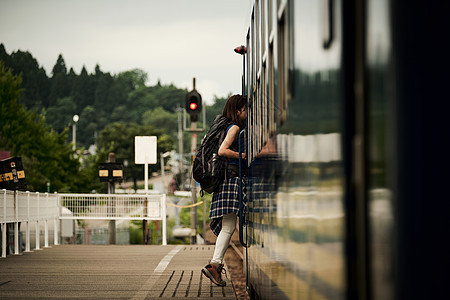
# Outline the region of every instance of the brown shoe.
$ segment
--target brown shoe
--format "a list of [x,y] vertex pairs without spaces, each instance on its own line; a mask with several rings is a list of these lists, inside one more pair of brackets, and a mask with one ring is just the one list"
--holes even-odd
[[216,266],[212,264],[209,264],[202,269],[202,273],[207,277],[215,284],[219,286],[226,286],[226,282],[221,278],[222,269],[226,274],[226,270],[223,268],[223,264],[219,264],[219,266]]

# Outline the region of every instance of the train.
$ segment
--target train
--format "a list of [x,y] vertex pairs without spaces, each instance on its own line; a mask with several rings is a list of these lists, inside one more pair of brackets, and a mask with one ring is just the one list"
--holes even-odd
[[248,117],[246,130],[248,166],[246,189],[246,208],[239,213],[241,242],[244,246],[244,267],[248,293],[252,299],[439,299],[446,296],[450,252],[446,242],[450,235],[450,197],[445,193],[450,179],[447,140],[450,136],[448,123],[448,63],[450,51],[448,44],[449,19],[443,1],[361,0],[348,1],[344,0],[252,0],[248,17],[248,27],[244,29],[245,44],[235,50],[242,55],[242,93],[248,96]]

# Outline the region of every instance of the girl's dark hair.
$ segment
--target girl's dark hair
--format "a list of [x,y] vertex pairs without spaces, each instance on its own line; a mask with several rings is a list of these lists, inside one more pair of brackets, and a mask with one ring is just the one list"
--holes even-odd
[[222,115],[237,125],[242,128],[247,124],[242,124],[242,122],[238,119],[237,112],[247,105],[247,98],[245,95],[235,94],[237,95],[232,95],[227,101],[223,109]]

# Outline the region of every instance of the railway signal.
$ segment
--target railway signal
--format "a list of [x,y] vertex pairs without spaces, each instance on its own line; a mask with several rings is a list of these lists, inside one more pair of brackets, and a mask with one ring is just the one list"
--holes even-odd
[[189,113],[192,122],[196,122],[198,119],[198,114],[201,112],[202,108],[202,99],[200,94],[199,94],[195,89],[188,93],[187,93],[185,101],[185,108],[188,113]]

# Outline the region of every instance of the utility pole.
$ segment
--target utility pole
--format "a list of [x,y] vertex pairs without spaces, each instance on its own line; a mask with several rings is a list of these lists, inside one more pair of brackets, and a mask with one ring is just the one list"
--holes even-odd
[[[197,216],[197,208],[196,206],[192,206],[190,214],[191,214],[191,244],[196,244],[196,238]],[[196,181],[191,176],[191,185],[192,205],[193,205],[196,204],[197,200],[196,191]],[[197,136],[196,132],[192,134],[191,143],[191,153],[195,154],[196,152]],[[196,129],[196,122],[194,122],[190,125],[192,129]],[[195,158],[193,155],[193,159]]]
[[[109,244],[112,245],[116,243],[116,228],[115,220],[110,220],[109,223],[108,227],[109,237]],[[115,182],[113,181],[108,181],[108,194],[113,195],[115,192]],[[115,212],[115,202],[110,199],[110,204],[108,208],[109,212],[108,215],[110,216],[114,216]],[[109,153],[109,157],[107,162],[112,163],[116,162],[115,158],[115,154],[113,153]]]
[[[191,244],[196,244],[196,238],[197,216],[197,207],[192,205],[190,214],[191,214]],[[191,128],[193,132],[191,140],[191,152],[193,155],[193,159],[195,158],[194,156],[196,152],[197,136],[198,135],[194,132],[197,128],[197,122],[191,122]],[[194,179],[193,180],[193,175],[191,175],[191,186],[192,204],[193,205],[197,202],[196,191],[196,183]],[[195,83],[195,78],[193,78],[193,88],[194,92],[196,90]]]
[[180,106],[178,109],[177,107],[178,119],[178,138],[179,158],[179,162],[180,186],[180,190],[184,190],[184,182],[183,177],[184,179],[183,168],[183,141],[182,122],[181,113],[183,109]]
[[[194,156],[196,152],[197,138],[197,132],[203,131],[205,126],[202,128],[197,128],[198,115],[203,111],[203,123],[205,123],[205,110],[203,107],[201,95],[196,91],[196,85],[195,78],[193,78],[193,90],[187,93],[185,101],[185,108],[186,112],[190,115],[190,128],[185,128],[185,130],[192,133],[191,144],[191,152]],[[190,215],[191,213],[191,244],[196,244],[197,240],[196,238],[197,230],[197,207],[193,205],[195,205],[197,201],[196,190],[196,182],[191,175],[191,189],[192,205]]]

